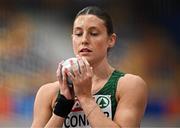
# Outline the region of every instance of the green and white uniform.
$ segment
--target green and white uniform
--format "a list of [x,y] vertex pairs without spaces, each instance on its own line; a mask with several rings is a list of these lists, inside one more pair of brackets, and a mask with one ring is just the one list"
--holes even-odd
[[[124,73],[123,73],[119,71],[115,70],[110,77],[106,84],[104,85],[102,89],[97,92],[93,97],[94,97],[96,102],[99,106],[106,116],[112,119],[114,118],[114,116],[116,109],[117,105],[116,96],[116,90],[118,81],[120,77],[124,76]],[[82,109],[78,100],[76,100],[71,112],[69,114],[65,120],[64,123],[63,127],[66,128],[74,128],[72,127],[79,128],[90,128],[90,127],[89,123]]]

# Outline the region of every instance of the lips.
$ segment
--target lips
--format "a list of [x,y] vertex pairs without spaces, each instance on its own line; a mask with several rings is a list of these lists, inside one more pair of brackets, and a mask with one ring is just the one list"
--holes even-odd
[[93,51],[87,48],[83,48],[79,51],[82,52],[91,52]]

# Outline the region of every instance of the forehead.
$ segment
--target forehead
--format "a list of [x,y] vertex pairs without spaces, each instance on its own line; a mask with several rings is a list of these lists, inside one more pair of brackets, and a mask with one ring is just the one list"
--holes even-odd
[[74,22],[74,28],[78,28],[89,27],[95,27],[99,28],[103,27],[101,28],[105,27],[105,24],[103,20],[96,16],[94,15],[89,14],[85,15],[81,15],[76,18]]

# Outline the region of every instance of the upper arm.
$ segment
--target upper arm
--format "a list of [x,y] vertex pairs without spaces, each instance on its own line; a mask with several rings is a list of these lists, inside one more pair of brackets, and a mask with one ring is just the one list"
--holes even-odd
[[32,127],[44,127],[52,115],[52,102],[53,98],[51,97],[53,97],[53,93],[52,89],[50,89],[49,85],[45,85],[41,87],[38,91],[35,99],[34,106],[33,120]]
[[118,95],[119,99],[115,114],[114,121],[121,126],[125,126],[126,127],[128,126],[139,127],[142,117],[143,117],[147,102],[147,86],[145,82],[139,77],[137,76],[131,75],[122,79],[118,84],[121,84],[119,90]]

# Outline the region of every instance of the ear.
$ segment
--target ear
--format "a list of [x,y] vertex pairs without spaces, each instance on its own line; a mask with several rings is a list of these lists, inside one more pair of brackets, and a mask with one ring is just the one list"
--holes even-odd
[[117,37],[115,33],[113,33],[110,37],[110,38],[108,42],[108,47],[111,48],[115,45]]

